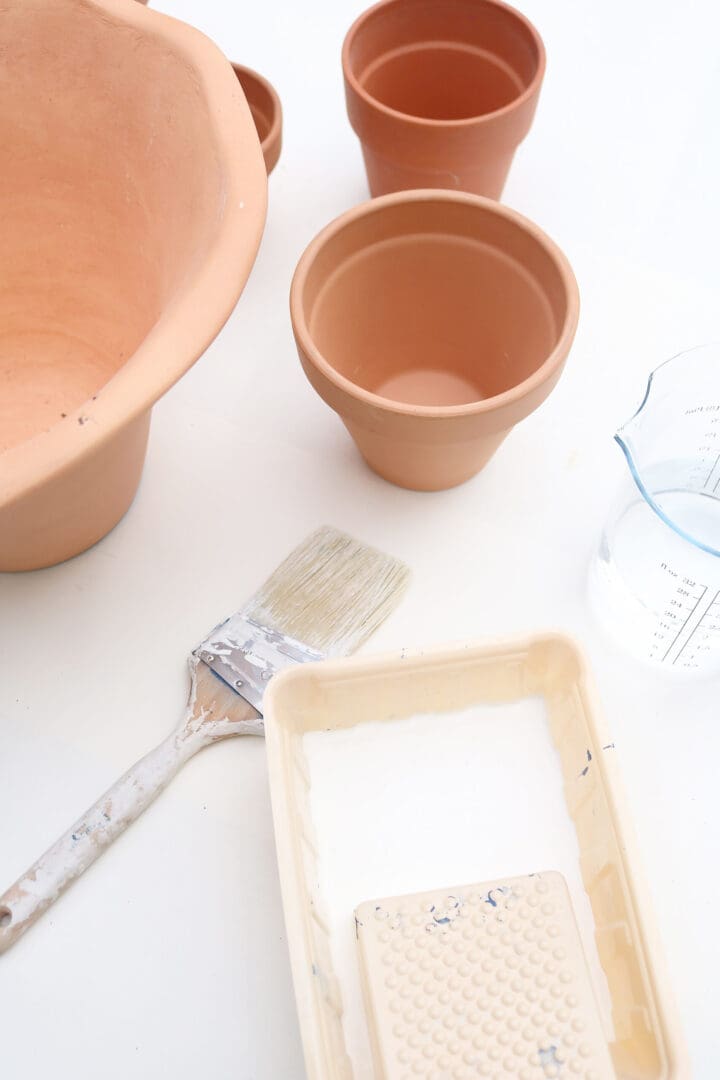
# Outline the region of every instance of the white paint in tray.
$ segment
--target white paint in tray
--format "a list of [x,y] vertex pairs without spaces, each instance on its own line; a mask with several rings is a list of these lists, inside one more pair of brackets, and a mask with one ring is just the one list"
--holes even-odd
[[580,878],[578,841],[565,804],[560,761],[551,739],[543,699],[530,698],[497,705],[478,705],[458,713],[417,715],[397,720],[362,723],[350,729],[310,732],[302,739],[311,779],[311,815],[317,836],[320,890],[330,923],[333,966],[342,991],[346,1045],[353,1064],[355,1080],[372,1080],[373,1074],[362,997],[353,912],[361,901],[558,869],[566,878],[607,1036],[612,1037],[609,993],[596,950],[591,907]]

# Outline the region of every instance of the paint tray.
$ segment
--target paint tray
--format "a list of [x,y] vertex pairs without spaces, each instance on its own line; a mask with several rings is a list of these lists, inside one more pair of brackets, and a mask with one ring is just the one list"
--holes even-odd
[[[610,739],[603,727],[586,665],[572,641],[549,635],[441,651],[332,661],[300,667],[274,678],[266,695],[266,736],[276,841],[295,991],[309,1080],[361,1080],[514,1076],[526,1080],[554,1076],[625,1080],[683,1079],[690,1075],[640,874]],[[438,959],[447,973],[443,1000],[431,1000]],[[453,1037],[424,1042],[435,1020],[452,1025]],[[395,962],[394,941],[408,942]],[[409,918],[414,936],[402,938]],[[509,957],[525,957],[514,969]],[[532,948],[515,952],[522,940]]]

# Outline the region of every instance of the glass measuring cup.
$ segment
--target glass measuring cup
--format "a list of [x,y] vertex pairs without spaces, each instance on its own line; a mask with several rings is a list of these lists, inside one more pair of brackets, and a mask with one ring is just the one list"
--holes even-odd
[[603,623],[636,655],[675,671],[720,671],[720,344],[702,346],[669,359],[651,373],[643,401],[635,414],[614,435],[625,455],[630,472],[605,527],[590,576],[591,601]]

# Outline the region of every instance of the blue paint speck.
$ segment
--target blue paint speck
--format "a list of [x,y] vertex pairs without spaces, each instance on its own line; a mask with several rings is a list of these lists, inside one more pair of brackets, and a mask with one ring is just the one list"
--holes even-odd
[[546,1048],[538,1047],[538,1056],[541,1067],[552,1066],[556,1066],[558,1069],[562,1066],[563,1062],[557,1058],[557,1045],[552,1045]]
[[497,907],[497,901],[493,897],[493,892],[503,895],[507,894],[510,890],[506,886],[501,886],[489,891],[487,895],[484,899],[484,902],[489,904],[494,907]]

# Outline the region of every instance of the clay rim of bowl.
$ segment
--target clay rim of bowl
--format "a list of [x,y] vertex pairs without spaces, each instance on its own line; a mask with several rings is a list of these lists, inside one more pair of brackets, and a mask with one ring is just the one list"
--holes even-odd
[[355,36],[378,11],[389,6],[394,0],[380,0],[359,16],[348,30],[342,46],[342,64],[344,75],[353,92],[372,108],[391,117],[420,127],[449,128],[463,128],[487,123],[514,111],[537,93],[544,77],[546,65],[546,55],[543,41],[533,24],[520,11],[500,0],[483,0],[489,5],[502,11],[522,25],[529,33],[537,51],[537,68],[531,81],[524,90],[505,105],[497,109],[468,117],[449,119],[426,118],[394,109],[367,92],[356,76],[350,58],[350,52]]
[[[306,248],[295,270],[290,291],[290,304],[293,327],[307,356],[322,375],[343,392],[367,404],[399,415],[446,419],[485,413],[516,402],[541,385],[562,365],[572,344],[579,317],[579,292],[574,273],[565,255],[539,227],[519,213],[492,199],[468,193],[429,189],[393,193],[369,200],[341,215],[324,228]],[[366,390],[339,373],[319,351],[310,333],[305,316],[303,295],[307,277],[317,255],[327,241],[339,233],[352,221],[372,215],[399,204],[429,201],[462,204],[497,214],[532,236],[547,252],[557,269],[565,290],[567,301],[566,315],[554,347],[542,364],[528,377],[500,394],[459,405],[441,406],[407,404]]]
[[[257,84],[268,96],[271,102],[272,114],[270,129],[261,142],[261,148],[266,161],[272,160],[275,153],[279,154],[279,150],[282,131],[282,106],[278,93],[270,82],[257,71],[244,65],[232,62],[231,66],[242,86],[243,80]],[[276,157],[268,171],[268,176],[277,162]]]
[[[120,0],[85,0],[89,17],[109,18],[112,22],[158,38],[179,55],[193,71],[207,104],[207,123],[215,135],[218,158],[223,162],[225,186],[222,224],[213,241],[171,297],[163,313],[130,358],[99,391],[95,400],[84,402],[64,420],[1,453],[0,506],[5,505],[65,471],[148,410],[175,384],[207,349],[233,311],[247,279],[261,241],[267,209],[267,175],[254,121],[239,83],[226,57],[210,39],[189,25],[139,4]],[[71,422],[81,415],[90,421],[82,424]],[[243,267],[239,266],[238,249],[244,250]]]

